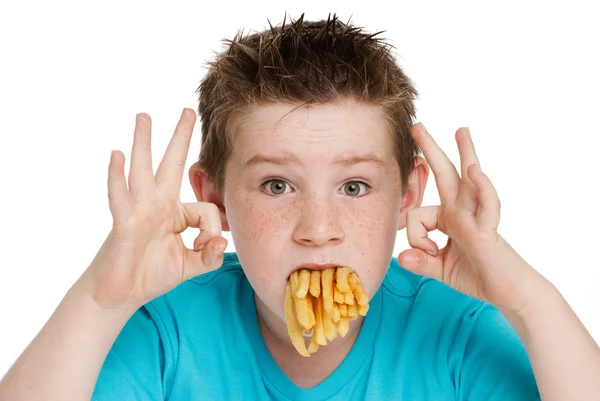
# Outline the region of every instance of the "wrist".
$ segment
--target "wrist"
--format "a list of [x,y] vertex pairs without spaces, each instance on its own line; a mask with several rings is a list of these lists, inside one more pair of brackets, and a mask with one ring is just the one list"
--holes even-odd
[[129,319],[143,304],[135,304],[131,303],[127,304],[114,304],[108,305],[101,302],[95,296],[91,282],[92,278],[88,276],[84,273],[74,284],[69,291],[75,297],[79,299],[92,314],[101,317],[99,318],[112,317],[120,320],[125,319]]
[[556,313],[558,307],[565,302],[564,298],[558,289],[549,281],[539,274],[539,280],[528,288],[530,295],[527,302],[518,310],[500,310],[514,327],[524,330],[529,329],[534,326],[536,321],[544,320],[547,317],[551,316]]

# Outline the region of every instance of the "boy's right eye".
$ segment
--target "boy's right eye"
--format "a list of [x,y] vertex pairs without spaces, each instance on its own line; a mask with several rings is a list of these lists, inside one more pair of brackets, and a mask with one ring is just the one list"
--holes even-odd
[[[262,186],[269,194],[274,195],[281,195],[288,192],[291,192],[291,187],[285,181],[278,179],[273,179],[265,182]],[[286,185],[290,190],[286,192]]]

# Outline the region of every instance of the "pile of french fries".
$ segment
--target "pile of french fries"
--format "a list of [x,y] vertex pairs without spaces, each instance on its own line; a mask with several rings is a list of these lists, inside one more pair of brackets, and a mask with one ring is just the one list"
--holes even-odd
[[[319,345],[326,345],[328,341],[332,341],[338,334],[343,337],[348,333],[350,321],[357,319],[359,315],[365,316],[369,308],[369,299],[360,279],[349,267],[336,267],[320,271],[312,271],[308,269],[301,269],[292,273],[286,286],[284,300],[284,306],[285,318],[288,334],[296,350],[303,356],[308,357],[319,349]],[[305,337],[311,336],[308,349],[305,342]]]

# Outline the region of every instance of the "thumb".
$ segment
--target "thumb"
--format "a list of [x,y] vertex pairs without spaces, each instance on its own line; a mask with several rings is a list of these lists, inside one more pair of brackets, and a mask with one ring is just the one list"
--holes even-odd
[[439,281],[443,282],[443,272],[442,253],[440,252],[435,257],[419,249],[413,249],[402,251],[398,256],[399,263],[402,267],[411,272],[418,275],[427,276]]
[[219,236],[215,236],[208,241],[201,250],[196,250],[185,248],[183,267],[183,281],[187,280],[193,277],[218,269],[223,263],[224,252],[228,243],[228,241],[224,238]]

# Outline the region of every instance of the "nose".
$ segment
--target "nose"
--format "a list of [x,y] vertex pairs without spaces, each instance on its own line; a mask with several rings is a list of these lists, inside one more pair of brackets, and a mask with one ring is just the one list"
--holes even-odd
[[339,213],[332,201],[323,198],[317,199],[312,198],[305,201],[300,205],[299,221],[293,232],[293,239],[298,243],[310,246],[319,246],[336,244],[341,243],[344,239],[344,232],[340,224],[339,217]]

